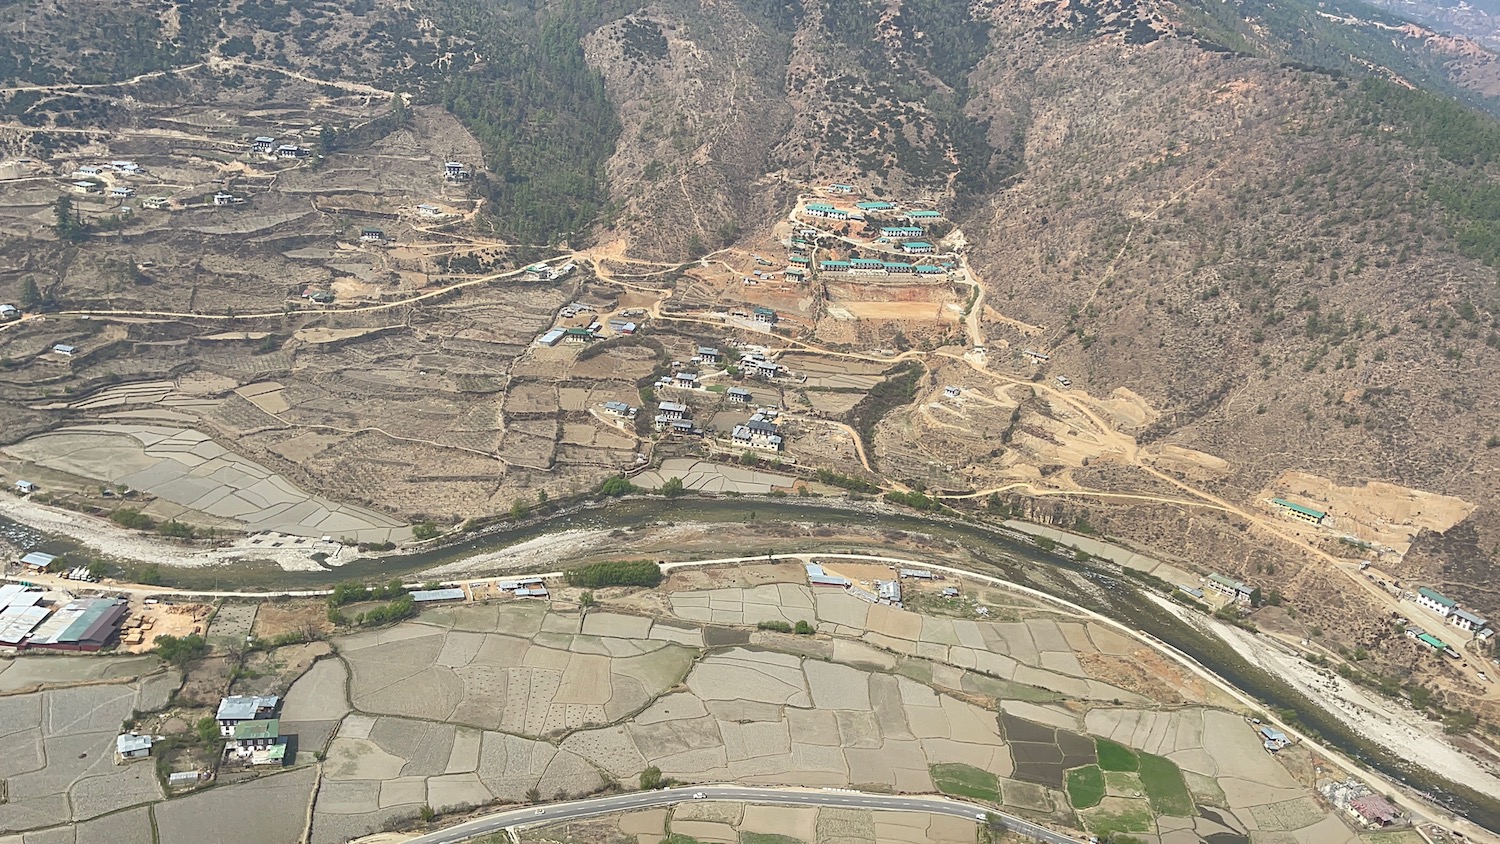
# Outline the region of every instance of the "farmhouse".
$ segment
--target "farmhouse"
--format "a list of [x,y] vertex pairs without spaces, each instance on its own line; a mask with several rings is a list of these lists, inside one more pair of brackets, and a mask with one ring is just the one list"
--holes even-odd
[[298,145],[286,144],[277,147],[275,152],[278,159],[296,159],[304,157],[308,154],[308,150]]
[[1481,630],[1488,626],[1488,620],[1463,610],[1455,608],[1447,618],[1448,623],[1462,630],[1472,632]]
[[685,404],[667,401],[659,403],[659,408],[660,414],[670,420],[679,420],[687,417],[688,408]]
[[265,136],[261,136],[255,138],[252,142],[252,152],[260,154],[270,154],[276,145],[276,138]]
[[1280,498],[1274,498],[1270,500],[1274,506],[1293,518],[1315,525],[1321,525],[1327,514],[1321,511]]
[[85,194],[97,193],[100,189],[100,184],[89,181],[76,181],[72,183],[72,187],[75,192]]
[[1416,603],[1421,606],[1446,618],[1456,609],[1456,601],[1428,587],[1422,587],[1417,590]]
[[721,362],[723,356],[719,349],[711,347],[699,346],[696,351],[696,360],[701,363],[714,364]]
[[57,344],[52,347],[51,351],[54,353],[65,356],[71,356],[75,354],[77,350],[76,347],[68,344]]
[[1274,753],[1289,745],[1290,741],[1284,733],[1267,725],[1261,725],[1258,730],[1266,750]]
[[280,733],[280,721],[275,719],[240,722],[232,729],[225,746],[226,758],[232,758],[244,764],[255,765],[282,765],[285,761],[286,740]]
[[426,218],[433,219],[438,218],[443,216],[443,212],[438,206],[428,203],[423,203],[416,206],[419,216]]
[[902,602],[902,592],[899,580],[880,581],[878,580],[873,583],[876,587],[877,595],[880,602],[900,607]]
[[699,378],[696,373],[680,371],[674,375],[674,386],[683,389],[696,389],[699,385]]
[[907,254],[929,254],[935,251],[935,247],[931,244],[924,241],[907,241],[900,245],[901,250]]
[[1379,795],[1368,794],[1363,796],[1355,798],[1349,802],[1348,809],[1351,814],[1364,825],[1370,827],[1387,827],[1401,820],[1401,812]]
[[623,418],[633,418],[637,415],[638,409],[623,402],[613,401],[606,401],[603,406],[605,412],[611,415]]
[[134,196],[136,192],[134,188],[127,186],[118,186],[109,188],[107,195],[113,198],[128,198]]
[[449,161],[444,164],[444,178],[450,181],[466,181],[470,176],[463,162]]
[[950,386],[945,387],[944,392],[945,397],[950,398],[956,398],[960,396],[961,392],[961,388],[957,386]]
[[921,237],[924,233],[923,229],[919,227],[884,227],[880,229],[880,237],[893,240]]
[[751,361],[747,364],[754,374],[764,379],[769,380],[774,379],[780,373],[780,368],[778,364],[772,361],[758,360],[756,361]]
[[154,737],[129,734],[117,735],[116,750],[116,760],[117,764],[136,759],[149,757]]
[[237,197],[231,194],[223,192],[216,192],[213,196],[213,205],[221,207],[233,204],[237,201]]
[[809,582],[812,586],[832,586],[842,588],[848,588],[852,583],[846,578],[827,574],[819,564],[807,563],[805,567]]
[[730,403],[749,404],[752,399],[752,394],[746,389],[739,387],[730,387],[725,391],[726,398]]
[[20,312],[15,306],[8,304],[0,304],[0,321],[6,321],[18,319],[20,316]]
[[1240,604],[1249,604],[1253,588],[1241,582],[1220,574],[1210,574],[1206,580],[1206,585],[1211,589],[1223,595]]
[[145,199],[141,202],[142,207],[152,210],[159,210],[167,208],[169,201],[167,197],[159,196],[152,196]]
[[22,647],[69,651],[99,651],[117,635],[128,606],[126,600],[113,598],[75,599],[59,609],[35,630]]
[[913,224],[928,223],[941,219],[943,215],[939,212],[934,210],[914,210],[903,213],[899,219]]
[[380,228],[363,228],[359,239],[363,242],[383,242],[385,239],[385,233]]
[[232,736],[235,728],[242,723],[271,719],[280,703],[278,696],[260,696],[236,695],[222,698],[216,713],[216,719],[220,728],[221,735],[227,737]]
[[777,313],[772,309],[761,306],[757,306],[752,313],[753,318],[755,322],[775,325],[778,319]]

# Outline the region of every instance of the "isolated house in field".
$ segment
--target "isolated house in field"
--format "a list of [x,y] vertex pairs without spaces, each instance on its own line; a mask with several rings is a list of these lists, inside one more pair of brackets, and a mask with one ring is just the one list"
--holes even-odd
[[8,304],[0,304],[0,321],[9,321],[21,318],[21,312],[15,306]]
[[235,203],[236,197],[231,194],[223,192],[216,192],[213,197],[213,205],[219,207],[231,205]]
[[236,726],[248,722],[272,719],[281,700],[276,696],[264,696],[236,695],[222,698],[216,713],[216,719],[220,727],[221,735],[227,737],[232,736]]
[[379,243],[385,240],[385,233],[380,228],[363,228],[359,239],[363,242]]
[[944,394],[946,398],[958,398],[961,394],[961,388],[957,386],[947,386],[944,390]]
[[117,735],[116,752],[116,758],[117,764],[136,759],[149,757],[154,742],[153,737],[130,734]]
[[444,164],[444,176],[447,181],[464,181],[470,178],[470,174],[463,162],[449,161]]
[[603,406],[605,412],[611,415],[623,418],[634,418],[637,414],[637,408],[620,401],[606,401]]
[[286,742],[280,731],[280,721],[275,718],[240,722],[233,727],[225,744],[225,757],[231,757],[242,763],[252,765],[281,765],[285,763]]
[[1456,609],[1456,601],[1429,587],[1422,587],[1417,590],[1416,603],[1421,606],[1446,618]]
[[1274,506],[1287,515],[1304,522],[1315,525],[1321,525],[1326,517],[1327,513],[1280,498],[1274,498],[1270,500]]
[[429,219],[435,219],[443,216],[443,212],[438,206],[428,203],[423,203],[416,206],[416,210],[421,217]]
[[271,153],[276,145],[276,139],[268,136],[261,136],[256,138],[252,141],[251,148],[253,153],[265,155]]
[[1283,749],[1290,744],[1289,738],[1282,732],[1268,725],[1262,725],[1257,729],[1262,739],[1264,748],[1273,753]]
[[69,344],[57,344],[52,347],[52,352],[59,355],[70,357],[77,352],[77,348]]

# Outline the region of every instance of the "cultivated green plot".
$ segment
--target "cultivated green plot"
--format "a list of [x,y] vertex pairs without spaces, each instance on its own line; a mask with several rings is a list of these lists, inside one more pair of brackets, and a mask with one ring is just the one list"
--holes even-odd
[[1106,788],[1103,773],[1096,764],[1069,770],[1066,775],[1066,788],[1070,804],[1076,809],[1090,808],[1097,805],[1104,799]]
[[1139,755],[1140,777],[1150,799],[1151,806],[1160,814],[1182,817],[1189,817],[1195,814],[1194,804],[1178,765],[1163,757],[1143,753]]
[[1113,797],[1106,797],[1097,808],[1081,813],[1084,822],[1089,831],[1104,840],[1116,833],[1145,833],[1154,831],[1153,811],[1147,801]]
[[1135,798],[1146,798],[1147,794],[1137,774],[1126,772],[1106,771],[1104,775],[1108,795]]
[[1140,762],[1136,753],[1129,748],[1123,745],[1105,738],[1096,738],[1096,745],[1099,768],[1104,771],[1133,772],[1140,770]]
[[1002,802],[999,779],[992,773],[972,766],[960,763],[942,763],[931,765],[929,770],[934,783],[941,792],[954,796],[965,797],[998,803]]
[[739,836],[739,844],[805,844],[801,840],[790,836],[773,833],[746,832],[742,831]]

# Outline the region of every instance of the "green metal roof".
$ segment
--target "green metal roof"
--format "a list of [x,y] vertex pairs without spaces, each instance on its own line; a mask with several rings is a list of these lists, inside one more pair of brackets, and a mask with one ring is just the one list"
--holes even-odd
[[250,740],[279,738],[279,719],[260,720],[243,721],[234,725],[232,736],[233,740]]
[[1456,606],[1456,601],[1428,587],[1422,587],[1417,590],[1419,595],[1423,596],[1436,603],[1449,608]]
[[1442,650],[1447,647],[1444,642],[1432,635],[1427,633],[1423,633],[1418,636],[1418,640],[1438,650]]
[[806,206],[807,211],[832,211],[835,209],[832,205],[820,203],[811,203]]
[[932,244],[922,241],[910,241],[902,244],[903,248],[933,248]]
[[1325,512],[1321,511],[1280,498],[1272,498],[1274,504],[1314,518],[1320,520],[1326,516]]
[[936,218],[942,216],[940,212],[932,210],[920,210],[916,211],[909,211],[907,217],[924,218]]

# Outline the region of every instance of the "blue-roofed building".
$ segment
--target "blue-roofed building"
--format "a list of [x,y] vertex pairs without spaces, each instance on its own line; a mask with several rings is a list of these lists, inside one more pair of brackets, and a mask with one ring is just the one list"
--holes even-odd
[[844,273],[850,271],[851,265],[849,261],[837,260],[829,260],[820,262],[820,270],[824,272]]
[[847,211],[835,208],[834,206],[824,203],[810,203],[804,207],[804,212],[807,216],[821,218],[840,220],[847,220],[849,215]]
[[885,264],[882,260],[863,258],[855,258],[850,261],[851,268],[851,272],[855,274],[883,274],[885,271]]
[[864,211],[879,211],[890,210],[895,207],[893,203],[881,201],[866,201],[857,203],[856,207]]
[[928,265],[915,265],[915,272],[918,274],[925,275],[944,274],[945,270],[940,267]]

